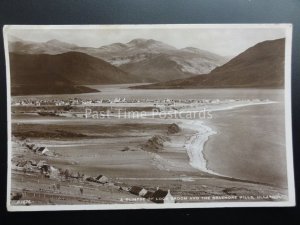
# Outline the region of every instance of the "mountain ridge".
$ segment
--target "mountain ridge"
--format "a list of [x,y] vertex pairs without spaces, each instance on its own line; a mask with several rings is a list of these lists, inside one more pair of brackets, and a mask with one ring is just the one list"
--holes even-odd
[[[181,50],[160,41],[157,41],[153,39],[134,39],[126,43],[115,43],[97,48],[85,47],[81,47],[56,40],[50,40],[44,43],[36,43],[24,41],[23,46],[21,42],[10,42],[9,47],[10,52],[25,54],[48,54],[52,55],[65,53],[71,51],[81,52],[86,54],[103,60],[136,77],[135,83],[138,82],[156,82],[169,80],[170,76],[169,74],[173,74],[173,78],[186,78],[201,73],[207,73],[218,66],[222,65],[227,61],[227,57],[222,57],[206,51],[194,48],[194,51]],[[166,62],[165,65],[156,62],[161,58]],[[157,72],[164,71],[166,75]]]
[[147,85],[136,86],[131,88],[146,89],[165,89],[204,88],[283,88],[284,84],[284,57],[285,39],[268,40],[261,42],[249,48],[232,59],[223,65],[214,69],[210,73],[199,75],[184,79],[175,79],[171,81],[163,82]]

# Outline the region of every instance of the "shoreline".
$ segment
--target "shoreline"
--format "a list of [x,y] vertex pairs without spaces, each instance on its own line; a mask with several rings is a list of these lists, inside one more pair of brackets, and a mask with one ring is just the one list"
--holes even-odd
[[[208,168],[208,161],[205,157],[205,144],[209,139],[209,137],[218,133],[210,127],[204,124],[203,120],[199,119],[191,120],[187,119],[167,118],[170,122],[177,123],[182,128],[191,130],[196,132],[188,137],[188,141],[185,143],[184,147],[186,151],[189,158],[189,162],[190,166],[200,171],[226,178],[234,178],[234,177],[223,175],[216,172]],[[250,101],[244,102],[236,102],[224,104],[216,104],[212,105],[206,110],[211,112],[220,111],[225,111],[248,106],[261,105],[279,103],[275,101],[256,102]],[[178,113],[178,111],[167,111],[165,112],[149,112],[145,115],[137,115],[135,119],[142,118],[155,119],[158,121],[160,121],[159,117],[154,117],[160,114],[168,115],[172,115]],[[194,112],[198,112],[206,108],[202,106],[200,109],[196,108],[193,110],[183,110],[179,111],[184,114]],[[51,120],[51,122],[56,121],[61,121],[59,120]],[[40,121],[38,119],[33,122]],[[118,118],[123,118],[122,115]],[[168,167],[167,165],[164,166]]]
[[[275,186],[250,180],[243,180],[234,175],[231,177],[219,174],[210,167],[210,163],[216,161],[206,157],[207,141],[215,134],[221,132],[209,123],[200,119],[170,119],[164,120],[157,118],[148,118],[146,125],[148,127],[149,123],[159,124],[164,123],[169,124],[171,121],[181,127],[183,132],[173,136],[172,144],[176,144],[177,148],[172,150],[173,145],[166,144],[166,154],[162,153],[162,159],[167,158],[160,163],[160,159],[155,158],[158,164],[149,163],[149,168],[144,167],[146,161],[140,161],[139,155],[136,159],[139,161],[135,167],[131,167],[131,162],[124,158],[125,162],[124,166],[119,166],[114,159],[123,160],[122,158],[109,157],[113,165],[108,167],[104,158],[99,156],[100,162],[105,162],[103,166],[82,171],[81,168],[90,167],[98,156],[94,155],[94,147],[91,148],[91,153],[86,151],[82,153],[78,151],[76,157],[80,157],[80,161],[71,161],[58,160],[49,163],[54,163],[58,168],[63,164],[72,171],[78,171],[88,175],[95,176],[99,174],[103,174],[108,177],[114,179],[118,185],[133,186],[138,185],[143,187],[148,190],[154,190],[158,186],[166,190],[171,189],[173,196],[194,196],[199,194],[207,196],[226,196],[230,194],[240,196],[260,196],[271,195],[279,193],[283,196],[282,199],[286,198],[286,191]],[[97,190],[98,196],[100,192],[101,199],[93,198],[88,203],[96,202],[97,204],[119,202],[113,195],[118,194],[121,198],[129,194],[125,192],[114,191],[112,196],[109,192],[111,188],[110,186],[102,186]],[[173,163],[173,158],[168,158],[172,152],[176,152],[179,148],[183,157],[179,158],[184,160],[185,167],[193,170],[192,172],[188,171],[176,170],[172,164],[167,163],[168,159]],[[22,186],[21,181],[31,178],[27,176],[14,176],[14,184],[25,188],[28,182]],[[121,152],[122,146],[117,146],[113,148],[118,157],[122,155],[135,155],[140,152]],[[61,195],[65,200],[57,200],[56,204],[60,204],[68,202],[73,202],[73,200],[67,196]],[[50,187],[54,180],[45,180],[37,186],[43,186],[48,185]],[[80,195],[78,188],[68,189],[76,196],[85,197]],[[223,105],[213,105],[213,108],[221,110],[230,110]],[[34,187],[31,191],[38,196],[40,191]],[[83,158],[80,154],[87,154],[91,156]],[[89,185],[84,184],[83,188],[89,190]],[[145,124],[145,119],[137,121]],[[68,183],[62,184],[62,186],[67,188]],[[151,174],[149,174],[150,168],[155,168],[155,171],[151,170]],[[175,166],[180,166],[175,159]],[[80,120],[80,122],[85,124],[86,120]],[[181,138],[180,141],[180,147],[178,138],[179,134]],[[43,200],[52,199],[46,196]],[[65,156],[69,157],[68,152],[65,152]],[[146,155],[154,156],[153,152]],[[128,123],[127,119],[121,122]],[[105,124],[111,124],[108,120]],[[135,173],[136,169],[141,172]],[[72,150],[76,151],[73,145]],[[171,151],[167,152],[170,146]],[[160,168],[161,164],[166,165]],[[53,202],[46,202],[47,205]],[[88,121],[94,123],[92,119]],[[104,151],[104,156],[108,153]],[[134,173],[136,177],[131,177]],[[194,191],[199,189],[199,193]],[[85,195],[89,192],[84,191]],[[241,107],[240,104],[235,107]],[[222,172],[224,170],[215,170]],[[158,132],[154,129],[155,134]],[[72,158],[74,156],[72,151]]]
[[[204,147],[208,140],[210,136],[217,134],[217,131],[215,131],[210,127],[204,124],[203,120],[180,120],[180,127],[184,129],[188,129],[196,131],[187,141],[187,142],[184,146],[187,152],[189,159],[189,164],[194,168],[200,171],[226,178],[235,179],[240,179],[218,173],[208,168],[208,161],[205,157],[205,151]],[[267,102],[259,102],[243,104],[240,104],[212,109],[209,110],[213,112],[216,111],[222,111],[249,106],[260,105],[279,103],[274,101],[269,101]]]
[[181,120],[180,123],[181,121],[180,127],[184,129],[191,129],[195,131],[197,131],[186,141],[185,146],[184,146],[186,150],[189,157],[189,164],[194,168],[203,172],[224,177],[224,176],[213,171],[207,168],[207,159],[205,159],[204,152],[204,146],[209,137],[210,136],[216,134],[216,132],[211,129],[211,128],[202,124],[204,123],[200,120],[195,121],[193,120]]

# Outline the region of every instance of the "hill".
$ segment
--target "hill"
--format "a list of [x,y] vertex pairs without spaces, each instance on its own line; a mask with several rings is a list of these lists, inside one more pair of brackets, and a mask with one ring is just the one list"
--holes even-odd
[[41,54],[37,55],[31,54],[19,54],[11,53],[10,55],[12,74],[12,78],[15,84],[31,83],[33,82],[37,85],[42,85],[49,81],[56,83],[70,82],[75,85],[105,84],[123,83],[127,83],[131,82],[131,78],[128,74],[104,61],[100,59],[78,52],[69,52],[55,55]]
[[61,76],[59,73],[52,73],[46,70],[42,63],[37,60],[32,59],[32,57],[25,57],[28,55],[21,55],[10,53],[10,64],[11,86],[11,95],[15,96],[20,95],[26,95],[49,94],[73,94],[91,92],[98,92],[97,90],[83,86],[75,85],[70,81]]
[[68,84],[66,84],[54,85],[50,83],[49,85],[29,85],[31,84],[25,85],[12,85],[11,88],[11,95],[13,96],[34,95],[41,95],[60,94],[75,94],[88,93],[99,92],[98,90],[83,86],[76,86]]
[[274,40],[266,41],[259,43],[252,47],[251,47],[228,62],[221,66],[216,68],[207,74],[199,75],[184,79],[179,79],[147,85],[137,86],[132,88],[151,89],[185,88],[283,88],[284,84],[284,66],[285,44],[285,39]]
[[12,95],[48,94],[68,94],[92,92],[99,92],[96,90],[84,86],[82,85],[95,84],[103,84],[124,83],[131,82],[131,79],[129,75],[121,70],[100,59],[82,53],[74,52],[69,52],[56,55],[40,54],[22,54],[10,53],[11,83],[11,87]]

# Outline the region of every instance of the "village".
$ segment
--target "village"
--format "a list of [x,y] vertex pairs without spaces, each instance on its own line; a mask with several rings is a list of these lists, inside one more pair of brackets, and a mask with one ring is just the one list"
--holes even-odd
[[21,99],[12,101],[12,113],[29,113],[32,115],[58,117],[94,119],[119,118],[135,119],[147,117],[155,117],[159,116],[161,119],[186,118],[212,119],[211,111],[212,112],[216,110],[256,104],[264,104],[273,103],[268,99],[185,99],[177,99],[163,98],[165,99],[131,98],[127,99],[125,98],[118,97],[111,99],[83,99],[79,98],[59,99]]
[[195,109],[211,107],[224,107],[242,104],[244,105],[251,104],[269,103],[269,99],[221,99],[172,99],[168,98],[162,99],[129,99],[118,97],[113,99],[83,99],[79,98],[59,99],[26,99],[12,100],[11,104],[13,108],[20,107],[20,109],[31,109],[32,112],[40,112],[41,115],[57,115],[67,116],[60,113],[72,111],[75,112],[84,111],[83,108],[88,107],[102,107],[101,109],[105,111],[109,110],[113,113],[122,111],[154,111],[158,112],[173,111],[182,111],[191,109]]
[[79,106],[83,105],[96,106],[116,103],[117,104],[125,103],[132,104],[132,103],[137,104],[137,103],[142,104],[146,104],[154,106],[167,106],[179,104],[208,104],[229,103],[236,102],[243,101],[241,102],[250,101],[255,102],[264,101],[268,101],[268,99],[263,100],[257,99],[226,99],[222,100],[218,99],[168,99],[170,98],[152,100],[154,99],[129,99],[118,97],[113,99],[83,99],[79,98],[61,99],[32,99],[12,100],[11,105],[14,106]]

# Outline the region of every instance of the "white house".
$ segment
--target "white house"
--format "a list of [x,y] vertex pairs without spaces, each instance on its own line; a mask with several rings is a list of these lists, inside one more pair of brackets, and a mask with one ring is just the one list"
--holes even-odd
[[168,192],[166,196],[164,198],[164,203],[175,203],[175,199],[171,194],[169,189]]

